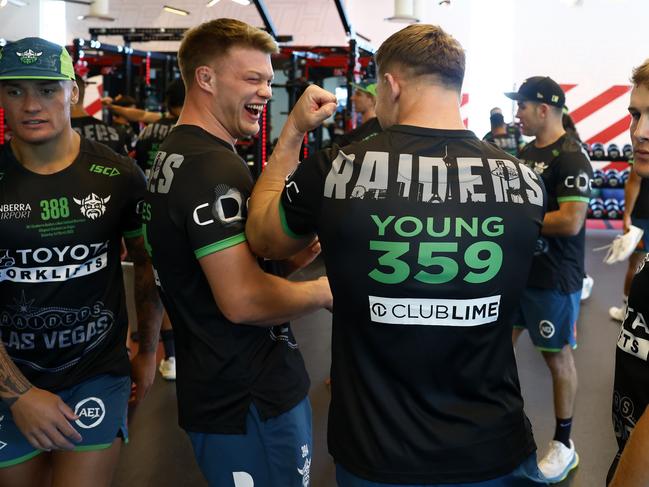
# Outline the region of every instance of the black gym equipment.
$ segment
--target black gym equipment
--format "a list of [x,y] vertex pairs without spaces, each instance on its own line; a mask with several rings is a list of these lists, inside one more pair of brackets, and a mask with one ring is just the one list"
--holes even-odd
[[631,160],[633,157],[633,149],[631,144],[625,144],[622,149],[622,153],[624,161],[625,160]]
[[618,171],[614,169],[609,169],[604,173],[607,187],[616,188],[622,186],[620,175]]
[[595,160],[604,160],[606,156],[605,150],[603,144],[599,143],[593,143],[591,149],[592,159]]
[[609,160],[612,161],[616,161],[621,159],[621,153],[619,148],[617,144],[612,143],[608,145],[607,151],[607,155]]

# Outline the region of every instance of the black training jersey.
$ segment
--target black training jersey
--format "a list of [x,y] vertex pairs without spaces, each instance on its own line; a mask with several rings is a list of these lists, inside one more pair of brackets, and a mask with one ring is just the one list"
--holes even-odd
[[178,117],[163,117],[157,122],[147,125],[140,134],[136,143],[136,160],[138,164],[147,175],[153,164],[160,145],[178,121]]
[[329,449],[335,460],[357,475],[376,482],[417,484],[471,482],[493,478],[511,471],[536,449],[528,420],[525,416],[511,340],[511,317],[524,287],[544,212],[544,185],[528,167],[465,130],[439,130],[397,125],[365,141],[317,154],[301,163],[294,174],[288,179],[281,200],[280,213],[285,230],[290,235],[318,233],[334,298],[332,350],[332,397],[329,421]]
[[3,343],[11,358],[30,381],[39,387],[54,390],[70,387],[98,374],[128,375],[130,368],[125,346],[128,320],[126,311],[120,259],[121,237],[141,236],[141,221],[136,209],[145,192],[145,177],[131,160],[116,154],[101,144],[82,138],[79,155],[69,167],[52,175],[40,175],[27,170],[16,159],[8,144],[0,155],[0,330]]
[[381,132],[382,130],[377,117],[373,117],[353,130],[339,137],[337,143],[341,148],[354,142],[360,142]]
[[120,139],[124,141],[126,148],[129,152],[133,150],[135,146],[137,139],[137,135],[133,128],[130,124],[122,124],[114,123],[113,126],[118,133]]
[[[590,160],[577,140],[564,135],[551,145],[541,148],[536,148],[532,142],[521,151],[520,159],[543,178],[548,197],[547,212],[558,211],[560,203],[573,201],[586,203],[590,202],[592,171]],[[566,237],[555,237],[541,236],[537,244],[537,249],[528,282],[529,287],[560,290],[565,293],[572,293],[582,289],[584,275],[585,223],[576,236]]]
[[614,428],[620,450],[623,449],[633,429],[645,410],[649,403],[649,302],[646,298],[649,287],[649,268],[646,257],[632,282],[629,297],[627,312],[617,341],[615,375],[613,399],[613,420]]
[[[649,179],[643,178],[642,177],[641,181],[639,193],[632,211],[631,216],[635,218],[644,219],[649,219]],[[630,170],[633,170],[632,166],[630,166]]]
[[146,236],[151,247],[153,263],[158,275],[161,296],[174,327],[178,375],[177,388],[180,424],[185,430],[209,433],[243,433],[249,405],[252,400],[263,418],[274,417],[290,409],[307,395],[309,383],[303,360],[289,326],[266,327],[234,324],[225,317],[215,302],[208,282],[198,260],[208,255],[239,244],[247,245],[245,235],[246,203],[253,186],[252,177],[244,161],[236,155],[230,145],[196,126],[182,125],[173,129],[161,146],[152,169],[144,213]]
[[128,155],[127,142],[124,134],[121,135],[115,128],[107,124],[102,121],[90,116],[76,117],[71,118],[71,123],[72,127],[78,134],[87,139],[102,143],[121,155]]

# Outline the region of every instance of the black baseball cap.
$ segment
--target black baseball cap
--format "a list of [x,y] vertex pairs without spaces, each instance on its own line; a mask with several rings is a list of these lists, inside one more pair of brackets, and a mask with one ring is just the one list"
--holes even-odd
[[72,60],[67,50],[61,46],[38,37],[28,37],[7,44],[0,52],[0,80],[23,79],[50,80],[75,80],[75,75]]
[[565,94],[559,84],[547,76],[536,76],[527,79],[520,87],[518,92],[510,92],[504,94],[509,98],[518,101],[527,101],[548,104],[559,108],[563,108],[565,104]]

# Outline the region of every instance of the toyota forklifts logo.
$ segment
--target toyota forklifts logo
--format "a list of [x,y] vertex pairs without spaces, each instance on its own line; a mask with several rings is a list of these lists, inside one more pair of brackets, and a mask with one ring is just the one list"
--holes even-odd
[[106,410],[104,403],[101,399],[94,397],[89,397],[76,404],[74,412],[79,418],[74,422],[80,427],[86,429],[90,429],[100,425],[105,416]]

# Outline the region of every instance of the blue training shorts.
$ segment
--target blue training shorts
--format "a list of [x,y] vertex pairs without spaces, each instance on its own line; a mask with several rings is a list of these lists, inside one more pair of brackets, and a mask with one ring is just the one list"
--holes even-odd
[[[111,446],[116,437],[121,436],[128,442],[127,419],[127,407],[131,389],[131,377],[123,376],[100,375],[69,388],[55,392],[80,418],[71,424],[82,437],[82,441],[76,444],[74,451],[85,451],[106,449]],[[14,422],[9,407],[0,401],[0,468],[13,466],[27,461],[41,453],[41,450],[35,449],[22,434]]]
[[198,464],[211,487],[264,487],[268,486],[295,487],[309,487],[312,444],[311,407],[308,398],[306,398],[290,410],[276,417],[262,421],[255,406],[251,403],[246,419],[246,434],[212,434],[188,432]]
[[522,464],[509,474],[490,480],[478,482],[446,484],[393,484],[379,483],[365,480],[352,474],[339,464],[336,464],[336,478],[338,487],[536,487],[540,484],[546,485],[544,478],[538,468],[537,463],[536,452],[527,458]]
[[577,335],[576,324],[580,308],[581,289],[573,293],[568,294],[557,290],[534,288],[526,288],[520,300],[520,305],[513,322],[514,328],[526,328],[534,345],[541,351],[558,352],[568,343],[574,350],[577,346]]

